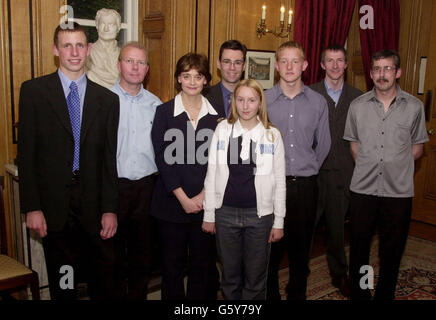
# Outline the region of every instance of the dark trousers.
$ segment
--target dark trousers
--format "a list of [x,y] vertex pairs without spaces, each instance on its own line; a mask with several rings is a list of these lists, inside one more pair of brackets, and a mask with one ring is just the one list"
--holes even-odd
[[393,300],[395,297],[395,289],[399,271],[400,261],[406,245],[411,216],[412,202],[412,198],[398,198],[380,197],[355,193],[351,191],[350,214],[350,264],[351,298],[355,300],[367,300],[371,298],[371,294],[369,289],[362,289],[360,285],[361,278],[365,275],[360,273],[361,266],[369,265],[369,260],[371,244],[371,240],[377,228],[379,237],[379,250],[380,266],[379,277],[375,293],[374,299]]
[[[56,300],[75,300],[77,293],[77,284],[78,280],[83,279],[87,282],[88,288],[88,294],[91,299],[115,299],[119,298],[119,287],[116,280],[117,267],[116,265],[115,242],[113,238],[105,240],[101,239],[100,234],[89,234],[82,226],[80,220],[81,215],[80,186],[79,181],[75,180],[72,185],[70,201],[70,209],[67,222],[61,231],[49,231],[43,239],[43,244],[48,276],[51,299]],[[61,279],[69,274],[60,273],[61,267],[65,265],[71,266],[73,269],[74,289],[62,289],[60,285]],[[66,283],[63,279],[61,283]]]
[[287,190],[285,228],[285,235],[281,241],[272,244],[268,273],[267,290],[267,299],[271,300],[280,299],[278,279],[278,270],[285,251],[287,250],[289,262],[289,281],[286,289],[288,300],[306,300],[306,295],[307,279],[309,272],[308,268],[313,231],[315,226],[317,201],[318,197],[317,176],[299,177],[295,179],[288,176],[286,186]]
[[348,268],[347,263],[344,245],[344,224],[345,216],[347,212],[349,204],[349,186],[344,183],[346,179],[343,172],[338,170],[321,170],[318,177],[319,192],[317,212],[317,223],[324,213],[326,226],[326,238],[327,250],[326,255],[330,274],[333,278],[338,277],[346,277]]
[[[193,300],[216,299],[216,291],[210,289],[216,284],[216,275],[213,270],[216,270],[216,251],[215,238],[213,235],[205,233],[201,230],[202,221],[187,223],[174,223],[162,220],[159,220],[159,225],[162,247],[162,300],[179,300],[186,299]],[[185,294],[184,282],[185,270],[187,271],[187,289]]]
[[149,214],[151,199],[155,181],[155,175],[151,175],[138,180],[134,181],[123,178],[119,178],[120,207],[120,211],[118,217],[118,231],[116,237],[118,257],[122,266],[121,275],[121,282],[126,282],[126,286],[123,287],[123,297],[129,299],[134,300],[147,299],[147,289],[151,271],[151,234]]

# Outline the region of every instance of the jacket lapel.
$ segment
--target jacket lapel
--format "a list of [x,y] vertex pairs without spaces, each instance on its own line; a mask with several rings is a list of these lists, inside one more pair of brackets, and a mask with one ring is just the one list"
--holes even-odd
[[340,99],[339,97],[337,108],[343,107],[343,103],[347,96],[347,86],[345,82],[344,83],[343,88],[341,94]]
[[98,96],[95,89],[96,84],[91,81],[92,80],[87,79],[87,83],[84,102],[82,120],[80,139],[81,145],[84,141],[89,128],[97,115],[99,110],[101,106]]
[[70,133],[72,138],[73,138],[72,128],[68,111],[68,107],[61,82],[57,72],[55,72],[48,77],[48,82],[49,94],[48,98],[51,103],[50,104],[53,109],[59,120],[66,130]]

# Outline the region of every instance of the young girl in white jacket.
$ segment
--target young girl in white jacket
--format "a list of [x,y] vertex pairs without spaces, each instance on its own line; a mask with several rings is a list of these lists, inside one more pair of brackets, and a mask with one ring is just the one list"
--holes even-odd
[[217,249],[223,268],[222,291],[227,300],[258,300],[265,299],[268,262],[271,243],[280,240],[283,236],[283,228],[286,206],[285,156],[283,142],[279,130],[272,126],[268,119],[265,99],[262,86],[255,80],[243,80],[236,86],[232,100],[232,110],[229,118],[220,122],[215,131],[209,151],[209,159],[205,185],[204,215],[202,228],[204,232],[216,234]]

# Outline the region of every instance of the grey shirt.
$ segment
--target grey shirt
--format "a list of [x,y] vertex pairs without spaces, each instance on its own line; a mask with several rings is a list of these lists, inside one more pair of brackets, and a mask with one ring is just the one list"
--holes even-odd
[[414,161],[412,150],[412,144],[421,144],[429,140],[426,130],[423,105],[421,101],[409,94],[403,91],[397,86],[397,96],[385,114],[383,104],[376,98],[375,89],[355,99],[350,106],[347,118],[344,136],[345,140],[357,142],[358,148],[355,168],[353,173],[350,190],[357,193],[386,197],[412,197],[414,193],[413,183]]
[[284,94],[278,82],[274,87],[265,91],[269,120],[282,132],[285,149],[286,167],[286,175],[299,176],[306,177],[318,174],[319,170],[329,151],[331,142],[328,118],[328,110],[327,103],[324,97],[306,86],[304,86],[301,92],[291,99]]

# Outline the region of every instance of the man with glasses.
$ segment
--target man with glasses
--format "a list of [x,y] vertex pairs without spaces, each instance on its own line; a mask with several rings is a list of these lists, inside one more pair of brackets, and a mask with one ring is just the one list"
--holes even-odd
[[127,276],[127,293],[123,290],[127,298],[137,300],[147,298],[147,287],[151,270],[151,228],[148,214],[157,170],[154,158],[154,152],[151,140],[151,130],[156,108],[163,102],[144,88],[142,83],[149,69],[147,53],[143,45],[137,42],[130,42],[122,47],[119,57],[118,68],[120,75],[119,81],[110,89],[120,97],[120,113],[118,131],[117,158],[117,164],[120,198],[120,211],[118,216],[119,230],[117,241],[120,261],[128,267],[121,272],[123,277]]
[[220,71],[221,75],[221,81],[217,84],[209,88],[205,96],[217,110],[220,117],[227,117],[230,113],[232,95],[235,87],[242,77],[242,74],[245,68],[246,46],[236,40],[228,40],[221,45],[219,54],[219,58],[217,62],[217,67]]
[[414,163],[423,153],[423,144],[428,141],[423,104],[420,100],[401,90],[396,81],[401,76],[400,57],[396,51],[384,50],[373,54],[371,61],[371,70],[370,75],[374,84],[374,89],[354,100],[350,105],[343,139],[350,141],[350,149],[356,163],[351,182],[350,219],[350,268],[351,298],[358,300],[371,300],[371,294],[365,280],[368,273],[369,257],[372,237],[376,228],[378,229],[380,268],[379,277],[374,299],[381,300],[394,300],[400,263],[407,239],[412,209]]
[[347,84],[344,80],[347,63],[347,56],[345,48],[339,45],[330,45],[321,53],[321,66],[325,73],[325,79],[311,86],[313,90],[321,94],[327,100],[329,112],[329,125],[331,137],[331,147],[329,153],[320,170],[318,178],[319,192],[317,214],[317,221],[324,214],[326,224],[327,256],[328,265],[333,285],[338,288],[343,295],[348,297],[350,293],[347,273],[348,269],[344,245],[344,222],[349,203],[349,187],[354,167],[354,162],[349,150],[349,144],[343,140],[344,127],[350,103],[363,92]]

